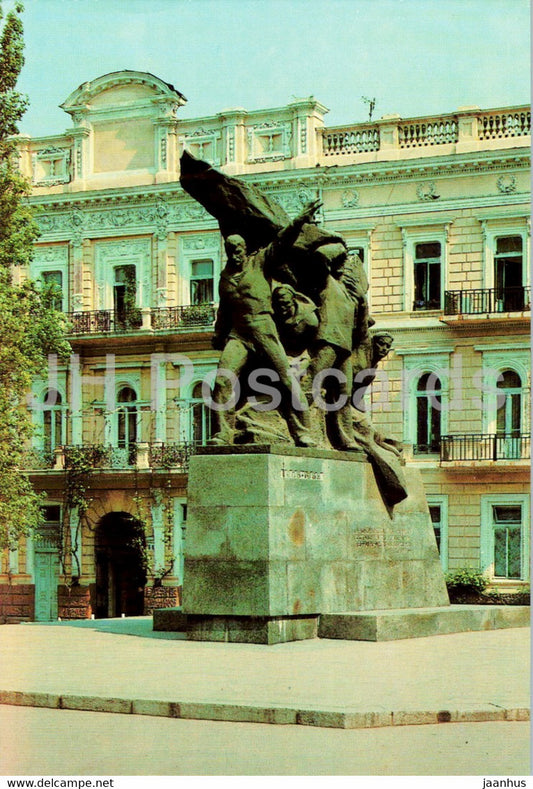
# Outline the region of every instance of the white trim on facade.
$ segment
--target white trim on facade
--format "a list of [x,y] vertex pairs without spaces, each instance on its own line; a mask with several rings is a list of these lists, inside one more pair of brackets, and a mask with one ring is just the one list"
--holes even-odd
[[401,229],[404,254],[403,276],[404,280],[404,298],[403,309],[408,312],[413,311],[414,295],[414,275],[415,251],[416,245],[422,243],[439,243],[441,252],[440,267],[440,291],[441,307],[444,302],[444,293],[447,288],[448,274],[448,240],[451,221],[447,219],[442,222],[435,220],[427,224],[411,225],[407,223],[398,223]]
[[440,560],[443,571],[448,571],[448,540],[449,536],[448,529],[448,497],[447,493],[442,495],[427,495],[428,506],[439,506],[441,515],[440,526]]
[[[530,499],[529,494],[516,494],[503,492],[495,494],[486,494],[481,496],[481,570],[492,580],[496,582],[500,580],[518,580],[525,581],[529,580],[529,533]],[[494,527],[492,513],[493,505],[499,506],[520,505],[522,514],[521,535],[521,579],[508,579],[494,576]]]
[[496,238],[510,236],[520,236],[522,240],[522,282],[524,286],[530,285],[530,271],[529,267],[530,255],[530,231],[527,218],[523,216],[516,217],[508,216],[500,216],[481,219],[483,242],[483,288],[494,288],[496,284],[494,277],[494,258],[496,247]]

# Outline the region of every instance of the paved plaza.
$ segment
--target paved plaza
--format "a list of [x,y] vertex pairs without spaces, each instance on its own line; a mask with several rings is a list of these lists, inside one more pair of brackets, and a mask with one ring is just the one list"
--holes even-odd
[[[527,774],[529,767],[529,628],[457,634],[381,643],[317,639],[270,646],[186,641],[181,633],[153,633],[150,616],[129,619],[14,625],[0,628],[1,685],[0,690],[2,731],[26,731],[14,750],[4,739],[3,773],[69,772],[107,772],[119,774],[469,774],[504,774]],[[60,769],[53,742],[68,736],[69,726],[75,726],[86,755],[67,749],[67,765]],[[140,764],[143,749],[133,745],[142,740],[156,743]],[[198,762],[203,742],[212,762]],[[92,769],[83,764],[93,750],[98,756]],[[80,733],[91,728],[97,733],[88,740]],[[131,758],[131,773],[124,769],[128,752]],[[364,755],[372,743],[375,760]],[[154,761],[149,754],[164,754]],[[183,752],[184,737],[190,745]]]
[[[525,719],[529,705],[529,628],[453,634],[383,643],[316,639],[270,646],[187,641],[182,633],[153,633],[151,616],[120,620],[105,620],[7,626],[0,630],[0,657],[2,662],[1,701],[16,701],[9,693],[41,694],[32,705],[108,711],[104,701],[109,700],[109,711],[132,712],[131,703],[137,702],[143,713],[180,717],[290,723],[295,722],[346,728],[462,720]],[[172,711],[140,705],[151,701],[175,704]],[[261,711],[273,711],[274,719],[262,717]],[[93,700],[92,706],[81,707],[83,698]],[[298,713],[298,720],[291,720],[290,711]],[[351,721],[341,716],[354,715]]]

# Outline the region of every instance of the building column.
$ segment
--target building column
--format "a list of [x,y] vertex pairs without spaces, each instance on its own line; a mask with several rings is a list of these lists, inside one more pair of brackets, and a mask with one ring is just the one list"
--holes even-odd
[[154,575],[157,575],[157,570],[165,567],[165,549],[164,534],[163,519],[164,513],[162,503],[158,502],[151,505],[151,513],[153,532],[153,548],[154,570]]
[[74,508],[69,514],[70,539],[71,543],[71,549],[72,565],[71,569],[72,575],[82,576],[82,540],[81,525],[77,508]]

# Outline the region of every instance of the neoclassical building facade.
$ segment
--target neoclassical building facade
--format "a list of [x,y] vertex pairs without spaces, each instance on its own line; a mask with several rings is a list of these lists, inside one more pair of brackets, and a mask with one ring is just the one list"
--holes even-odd
[[44,138],[20,137],[20,167],[30,180],[41,233],[30,272],[19,273],[55,287],[57,306],[68,314],[73,354],[68,364],[51,364],[48,379],[34,382],[31,405],[36,428],[27,463],[36,488],[46,493],[42,533],[3,557],[0,593],[3,621],[142,614],[180,601],[187,514],[187,464],[191,452],[210,437],[210,412],[202,398],[202,384],[215,370],[219,353],[211,349],[210,339],[216,308],[218,277],[225,258],[217,222],[179,187],[179,157],[183,149],[257,186],[293,216],[312,198],[322,200],[320,223],[340,233],[363,260],[370,281],[369,302],[376,330],[391,332],[395,345],[373,387],[369,408],[376,427],[404,443],[407,462],[421,469],[443,568],[481,567],[496,589],[514,591],[529,582],[530,201],[529,184],[530,110],[526,106],[491,109],[464,107],[451,114],[405,119],[393,114],[374,121],[332,128],[325,125],[326,108],[312,97],[296,99],[285,107],[248,112],[239,107],[201,118],[180,119],[180,108],[187,100],[177,89],[150,74],[123,70],[80,85],[61,106],[73,121],[68,131]]

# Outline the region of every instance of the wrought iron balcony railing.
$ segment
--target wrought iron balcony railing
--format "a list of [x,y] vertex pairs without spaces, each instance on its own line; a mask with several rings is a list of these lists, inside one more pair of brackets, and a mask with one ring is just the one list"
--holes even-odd
[[137,458],[137,445],[133,443],[126,447],[116,447],[108,445],[98,444],[70,445],[64,447],[65,469],[73,469],[81,463],[88,465],[90,469],[116,469],[127,468],[135,466]]
[[[157,308],[142,311],[138,308],[128,313],[121,313],[111,310],[83,311],[66,313],[70,324],[69,335],[96,334],[115,334],[148,329],[157,330],[191,330],[213,327],[216,315],[216,305],[212,303],[194,305],[186,305],[164,308]],[[148,323],[143,322],[143,312],[148,312]]]
[[70,334],[74,335],[100,333],[120,333],[139,330],[142,325],[142,315],[140,309],[136,309],[128,313],[122,313],[109,310],[87,311],[73,312],[67,313],[67,317],[71,325]]
[[151,325],[154,330],[169,329],[175,330],[197,328],[208,328],[213,325],[216,315],[216,306],[212,303],[204,303],[206,304],[190,305],[153,309],[151,312]]
[[25,459],[25,467],[34,470],[43,470],[52,469],[56,462],[56,454],[53,450],[49,450],[36,448],[32,448],[26,452]]
[[118,447],[100,444],[72,446],[64,446],[65,469],[74,468],[78,457],[92,469],[161,468],[187,470],[192,448],[191,444],[168,444],[160,442],[148,443],[140,442],[136,444],[132,443],[125,447]]
[[194,450],[194,444],[188,443],[139,442],[120,447],[101,444],[68,445],[56,447],[53,452],[34,448],[27,450],[24,467],[33,472],[54,470],[52,471],[77,470],[83,473],[86,470],[135,469],[159,469],[178,470],[184,472],[188,470],[189,460]]
[[193,452],[193,445],[185,443],[181,444],[151,443],[149,446],[149,466],[152,468],[180,469],[184,471],[188,470],[190,457]]
[[440,458],[442,462],[461,461],[471,461],[526,460],[530,458],[530,434],[459,434],[442,436]]
[[444,315],[473,315],[508,312],[519,312],[531,309],[531,287],[510,287],[508,288],[493,288],[446,291],[445,296]]

